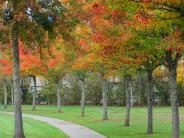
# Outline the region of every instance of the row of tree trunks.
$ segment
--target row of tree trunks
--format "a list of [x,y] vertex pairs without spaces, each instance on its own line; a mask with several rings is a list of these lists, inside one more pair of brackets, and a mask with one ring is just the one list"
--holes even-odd
[[[169,77],[169,89],[172,107],[172,114],[173,134],[173,138],[178,138],[179,136],[179,116],[178,107],[177,90],[177,86],[175,74],[176,76],[176,74],[174,70],[171,70],[168,77]],[[153,134],[153,81],[152,72],[150,71],[147,72],[148,82],[147,101],[148,103],[148,118],[147,133],[149,134]],[[127,80],[126,81],[126,112],[124,126],[126,127],[130,125],[129,120],[130,122],[130,113],[131,103],[130,101],[131,97],[132,85],[131,78]],[[107,98],[108,86],[108,82],[105,80],[102,81],[103,102],[103,120],[107,120],[108,119],[107,108]],[[81,116],[84,116],[85,96],[85,90],[84,81],[81,81],[82,94],[81,101]],[[4,100],[4,109],[8,108],[7,107],[7,85],[6,80],[3,80]],[[61,112],[61,96],[60,85],[57,89],[57,102],[58,112]],[[36,108],[36,78],[35,76],[33,77],[34,83],[33,102],[33,110],[37,109]],[[12,102],[14,101],[12,97]]]

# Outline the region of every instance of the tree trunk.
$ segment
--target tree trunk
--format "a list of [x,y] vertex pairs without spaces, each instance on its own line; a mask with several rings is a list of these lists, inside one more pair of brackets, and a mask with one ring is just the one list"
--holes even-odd
[[82,94],[81,101],[81,117],[84,117],[84,113],[85,103],[85,86],[84,81],[85,80],[81,81]]
[[133,94],[133,87],[131,82],[130,93],[130,98],[131,96],[130,100],[131,104],[131,108],[133,108],[134,101]]
[[4,98],[4,109],[7,109],[7,85],[5,80],[3,80],[3,84]]
[[107,96],[108,88],[108,84],[107,80],[103,79],[102,82],[102,91],[103,101],[102,99],[103,105],[103,120],[108,120],[108,113],[107,100]]
[[[14,87],[15,101],[15,127],[14,138],[25,138],[23,128],[22,114],[21,101],[20,83],[20,73],[19,56],[19,44],[18,40],[19,34],[19,22],[17,21],[15,21],[13,25],[12,32],[12,37],[13,53],[13,83]],[[14,7],[16,11],[17,5],[16,1],[13,1]]]
[[179,138],[179,132],[180,134],[179,129],[179,109],[178,111],[179,106],[177,93],[177,89],[176,74],[176,70],[174,69],[170,69],[169,71],[168,80],[169,88],[170,98],[172,110],[172,130],[173,138]]
[[60,88],[58,86],[57,91],[57,105],[58,113],[61,113],[61,99]]
[[124,125],[125,127],[129,127],[130,125],[130,113],[131,103],[130,98],[131,100],[131,94],[132,86],[131,77],[127,77],[129,78],[125,78],[126,86],[126,109],[125,118]]
[[169,71],[168,74],[168,90],[170,94],[170,99],[172,111],[172,137],[175,138],[179,138],[180,136],[179,119],[179,105],[177,91],[177,80],[176,82],[177,71],[178,61],[181,59],[182,55],[180,52],[177,52],[175,55],[174,60],[173,57],[173,51],[166,51],[166,63],[167,63],[166,65]]
[[33,77],[34,89],[32,95],[33,96],[32,99],[33,97],[32,102],[32,110],[36,110],[36,96],[37,90],[36,77],[34,75]]
[[148,71],[147,74],[148,79],[148,83],[147,98],[147,104],[148,112],[148,116],[147,120],[148,118],[147,130],[147,134],[153,134],[153,82],[152,71]]
[[11,102],[13,106],[14,104],[14,91],[12,82],[10,80],[11,92]]

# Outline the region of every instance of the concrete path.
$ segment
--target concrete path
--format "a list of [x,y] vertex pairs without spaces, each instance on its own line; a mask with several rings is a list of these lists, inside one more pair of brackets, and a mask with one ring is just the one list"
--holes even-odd
[[[70,122],[57,119],[41,116],[37,115],[27,114],[23,114],[23,117],[25,117],[37,120],[48,123],[48,124],[53,126],[61,130],[71,138],[106,138],[106,137],[100,134],[95,131],[90,129],[83,126],[78,125]],[[15,113],[5,112],[0,112],[0,113],[9,114],[13,115]]]

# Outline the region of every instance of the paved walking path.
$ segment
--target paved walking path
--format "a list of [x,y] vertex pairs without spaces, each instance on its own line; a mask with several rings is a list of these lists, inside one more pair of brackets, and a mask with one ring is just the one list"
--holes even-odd
[[[37,120],[48,123],[49,124],[55,127],[60,129],[61,130],[71,138],[106,138],[106,137],[93,130],[90,129],[83,126],[78,125],[70,122],[57,119],[41,116],[37,115],[27,114],[23,114],[23,117],[25,117]],[[0,113],[9,114],[13,115],[15,113],[9,112],[0,112]]]

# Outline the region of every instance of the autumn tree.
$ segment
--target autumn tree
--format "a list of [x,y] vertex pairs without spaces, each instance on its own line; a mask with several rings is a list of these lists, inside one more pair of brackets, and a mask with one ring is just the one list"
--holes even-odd
[[[147,134],[152,134],[153,132],[153,87],[154,85],[153,72],[157,67],[163,64],[162,53],[159,49],[158,46],[159,45],[161,41],[160,41],[159,37],[155,36],[156,37],[148,37],[147,39],[148,34],[142,34],[138,32],[137,31],[137,35],[135,30],[134,40],[130,40],[132,41],[130,43],[132,48],[130,52],[133,55],[137,58],[141,59],[139,63],[137,63],[138,68],[137,69],[137,70],[145,72],[147,76],[147,82],[148,82],[146,91],[147,99],[148,114],[147,123],[148,121],[147,130]],[[136,23],[134,25],[136,24],[137,26],[137,20]]]
[[138,66],[132,62],[133,63],[128,64],[124,64],[120,67],[119,68],[117,71],[117,75],[123,79],[123,82],[125,86],[125,88],[126,96],[125,94],[126,100],[126,107],[125,116],[124,123],[124,127],[129,127],[130,125],[130,117],[132,105],[131,100],[133,100],[131,96],[132,96],[133,91],[133,87],[134,83],[133,81],[135,77],[135,76],[137,73],[137,68]]
[[[132,2],[138,5],[139,5],[137,10],[135,14],[137,19],[145,25],[144,27],[139,25],[135,27],[143,32],[149,32],[149,36],[151,37],[160,35],[160,37],[163,41],[158,48],[161,52],[162,53],[159,57],[164,59],[164,65],[168,68],[169,72],[168,74],[169,84],[169,88],[170,98],[172,110],[172,130],[173,138],[178,138],[179,136],[179,118],[177,90],[177,86],[176,77],[177,75],[176,70],[178,65],[178,61],[179,61],[183,54],[183,48],[182,35],[183,27],[184,27],[182,23],[183,21],[183,1],[181,0],[176,1],[164,0],[165,1],[154,0],[146,1],[148,0],[142,1],[135,1],[133,0],[129,2]],[[171,44],[167,43],[170,42]]]
[[[1,11],[3,11],[3,16],[0,17],[4,20],[2,24],[4,26],[6,26],[6,32],[3,32],[6,37],[7,42],[9,40],[11,40],[13,51],[13,78],[14,82],[15,104],[15,132],[14,137],[17,138],[24,138],[23,126],[22,119],[21,102],[20,83],[20,75],[19,52],[19,39],[21,38],[24,43],[30,43],[29,44],[29,46],[33,46],[31,44],[35,45],[34,41],[35,42],[39,42],[43,39],[41,37],[44,31],[48,31],[51,32],[49,36],[53,38],[53,36],[54,28],[58,25],[57,23],[59,22],[59,27],[61,27],[62,26],[65,19],[63,14],[64,8],[60,1],[41,1],[37,2],[33,0],[33,1],[14,0],[9,3],[8,4],[8,0],[5,4],[4,1],[1,1]],[[11,30],[7,29],[7,28],[11,28]],[[56,29],[59,31],[59,28]],[[11,36],[10,34],[9,32],[11,32]],[[8,37],[10,39],[7,40]]]
[[83,23],[81,23],[77,25],[74,32],[76,44],[75,55],[75,59],[72,65],[72,70],[77,77],[80,81],[81,91],[81,102],[80,100],[81,106],[81,117],[84,117],[85,113],[85,105],[86,99],[85,101],[86,89],[86,79],[88,75],[90,68],[89,61],[93,59],[89,59],[88,55],[90,55],[92,51],[91,48],[90,44],[90,40],[92,32],[91,28]]
[[32,78],[33,82],[32,100],[32,110],[36,110],[36,100],[37,90],[36,77],[39,76],[44,75],[42,74],[46,73],[46,67],[44,66],[43,61],[40,57],[39,53],[35,52],[39,49],[38,48],[26,49],[26,47],[20,40],[19,43],[19,47],[20,63],[20,72],[21,78],[25,77]]
[[[88,67],[93,67],[90,69],[94,71],[99,73],[102,80],[103,110],[103,118],[104,120],[108,119],[107,112],[107,102],[108,82],[109,76],[110,76],[124,64],[130,64],[132,60],[132,59],[128,57],[125,53],[126,49],[123,44],[125,42],[132,37],[131,33],[127,32],[125,28],[129,23],[129,21],[126,17],[126,11],[123,10],[118,7],[113,6],[113,4],[108,1],[106,2],[102,0],[103,1],[96,1],[90,2],[86,4],[86,2],[82,2],[80,9],[82,9],[83,10],[76,14],[81,20],[82,23],[86,25],[88,29],[86,30],[92,30],[90,31],[85,31],[88,33],[81,38],[83,38],[81,42],[83,42],[84,48],[90,47],[91,52],[89,52],[87,57],[92,60],[87,62],[89,63]],[[123,25],[121,24],[124,23]]]
[[46,62],[46,66],[47,68],[46,73],[42,76],[44,76],[50,81],[56,84],[56,90],[57,100],[57,104],[58,112],[61,112],[61,92],[63,85],[63,78],[70,70],[69,71],[71,64],[71,52],[63,41],[63,40],[62,36],[57,36],[57,38],[52,42],[51,43],[49,51],[46,51],[45,58],[44,60],[48,60]]

